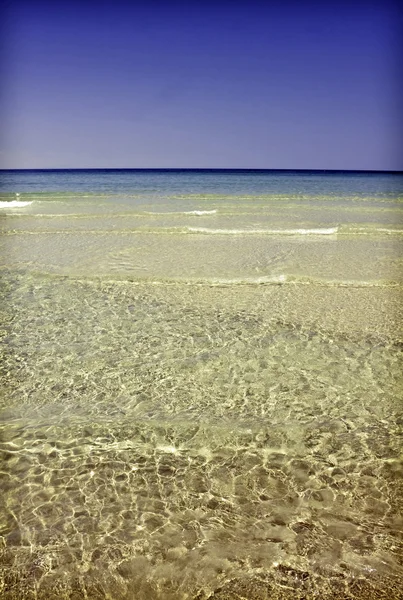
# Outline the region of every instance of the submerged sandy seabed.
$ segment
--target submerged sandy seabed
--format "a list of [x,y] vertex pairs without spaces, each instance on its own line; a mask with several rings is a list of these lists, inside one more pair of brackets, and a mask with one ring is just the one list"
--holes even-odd
[[403,488],[402,311],[400,287],[328,287],[309,285],[162,285],[38,275],[4,270],[1,275],[2,364],[1,379],[2,520],[0,596],[5,599],[206,599],[399,598],[403,573],[402,506]]

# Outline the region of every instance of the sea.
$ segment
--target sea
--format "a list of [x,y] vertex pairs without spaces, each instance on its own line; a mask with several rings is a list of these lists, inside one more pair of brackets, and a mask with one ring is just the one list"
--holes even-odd
[[379,172],[228,170],[28,170],[0,171],[0,597],[5,600],[306,600],[401,599],[403,586],[403,174]]

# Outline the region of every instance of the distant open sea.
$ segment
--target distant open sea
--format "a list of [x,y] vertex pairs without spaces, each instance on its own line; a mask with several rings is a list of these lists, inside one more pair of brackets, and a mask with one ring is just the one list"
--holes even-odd
[[0,474],[2,495],[0,513],[0,597],[5,600],[102,600],[346,599],[403,598],[403,361],[403,177],[402,173],[296,171],[151,169],[147,170],[54,170],[0,171]]

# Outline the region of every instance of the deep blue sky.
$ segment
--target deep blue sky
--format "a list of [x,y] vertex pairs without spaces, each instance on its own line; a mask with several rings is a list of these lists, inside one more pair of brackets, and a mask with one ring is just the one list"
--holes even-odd
[[16,0],[3,9],[1,68],[2,100],[0,116],[3,129],[0,168],[181,167],[372,169],[403,169],[400,68],[402,64],[401,16],[396,4],[385,2],[313,3],[302,0],[299,4],[248,1],[228,2],[119,2],[23,2]]

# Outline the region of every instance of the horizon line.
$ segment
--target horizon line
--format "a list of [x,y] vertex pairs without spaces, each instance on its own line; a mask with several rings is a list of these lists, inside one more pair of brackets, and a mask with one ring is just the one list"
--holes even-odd
[[48,168],[44,167],[38,168],[0,168],[0,172],[21,172],[44,171],[50,172],[69,171],[131,171],[142,172],[140,171],[177,172],[187,171],[194,172],[255,172],[296,172],[335,173],[396,174],[403,174],[403,170],[387,169],[343,169],[293,168],[262,168],[240,167],[230,168],[232,167],[135,167],[52,167]]

